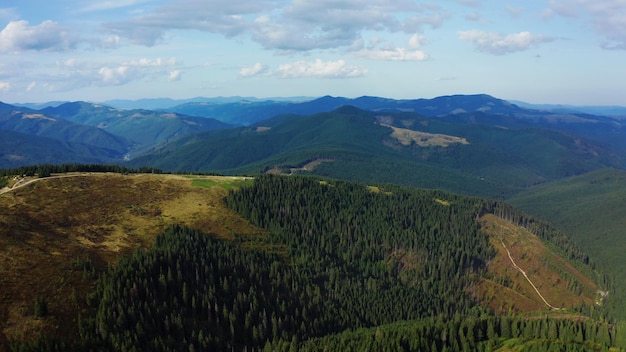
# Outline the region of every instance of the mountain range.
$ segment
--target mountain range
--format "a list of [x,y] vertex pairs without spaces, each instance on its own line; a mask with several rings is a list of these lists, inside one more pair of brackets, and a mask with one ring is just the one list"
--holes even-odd
[[444,189],[460,193],[502,198],[534,185],[607,167],[622,169],[626,164],[626,130],[620,118],[579,113],[552,112],[527,108],[487,95],[445,95],[432,99],[399,100],[367,96],[354,99],[328,96],[309,100],[268,100],[221,98],[193,101],[162,110],[124,109],[84,102],[65,103],[37,110],[5,104],[0,105],[0,130],[29,135],[28,148],[15,144],[25,138],[7,137],[0,151],[0,167],[11,167],[32,163],[50,162],[49,150],[58,150],[59,162],[86,161],[157,167],[167,171],[199,171],[232,174],[268,172],[281,173],[303,173],[373,182],[387,182],[413,186]]
[[[622,260],[625,205],[626,129],[620,116],[524,106],[487,95],[454,95],[431,99],[397,100],[377,97],[258,100],[238,97],[209,99],[155,110],[72,101],[35,108],[0,103],[0,168],[47,163],[107,163],[101,169],[123,173],[89,173],[92,165],[75,165],[74,173],[58,174],[67,164],[26,182],[33,172],[2,170],[3,189],[0,216],[0,251],[6,251],[0,270],[7,288],[0,306],[0,347],[41,351],[48,340],[31,343],[25,339],[49,330],[82,351],[98,345],[116,351],[138,346],[165,346],[171,342],[159,339],[177,333],[203,349],[342,350],[353,340],[354,350],[398,350],[397,335],[405,337],[424,327],[429,339],[411,335],[412,350],[604,350],[626,346],[624,315],[626,307],[626,266]],[[132,174],[146,165],[153,173]],[[155,237],[156,230],[172,224],[172,228]],[[189,175],[194,172],[239,176]],[[160,175],[157,169],[185,175]]]

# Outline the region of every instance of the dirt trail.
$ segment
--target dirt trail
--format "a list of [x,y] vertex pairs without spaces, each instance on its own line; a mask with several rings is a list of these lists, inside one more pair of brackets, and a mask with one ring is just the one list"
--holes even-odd
[[523,275],[546,305],[547,306],[551,309],[556,310],[560,310],[563,308],[559,308],[555,307],[548,302],[547,301],[534,284],[530,279],[524,270],[519,267],[515,262],[510,252],[502,240],[501,239],[501,243],[505,250],[506,250],[510,260],[514,268],[521,272]]
[[90,174],[73,174],[69,175],[60,175],[52,176],[41,178],[23,179],[19,181],[11,188],[7,187],[0,189],[0,194],[2,194],[17,190],[18,189],[24,187],[38,181],[59,178],[78,177],[95,176]]

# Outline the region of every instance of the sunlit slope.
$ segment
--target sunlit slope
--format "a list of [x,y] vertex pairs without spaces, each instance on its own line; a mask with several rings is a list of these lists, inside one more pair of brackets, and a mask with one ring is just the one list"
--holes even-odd
[[527,230],[508,221],[487,213],[479,219],[482,230],[488,233],[491,245],[498,250],[487,266],[487,273],[480,283],[476,295],[491,309],[505,313],[509,311],[524,312],[539,310],[563,311],[567,309],[578,308],[583,305],[590,307],[597,303],[601,303],[601,293],[595,283],[589,277],[589,270],[585,273],[563,258],[555,247],[547,244]]
[[[85,298],[99,272],[108,264],[115,264],[121,255],[129,254],[138,247],[146,247],[168,224],[182,224],[213,233],[224,238],[230,238],[232,233],[244,234],[258,234],[257,230],[223,205],[222,200],[227,191],[221,186],[234,187],[244,182],[241,178],[225,177],[199,177],[189,178],[167,175],[73,174],[66,174],[59,178],[43,179],[0,195],[0,348],[10,339],[30,339],[42,332],[65,335],[76,333],[77,314],[84,309]],[[49,314],[44,318],[35,317],[34,304],[37,297],[46,297]]]

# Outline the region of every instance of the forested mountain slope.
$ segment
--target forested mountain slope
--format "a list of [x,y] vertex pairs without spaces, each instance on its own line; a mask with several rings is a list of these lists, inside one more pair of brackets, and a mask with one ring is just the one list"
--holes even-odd
[[611,294],[616,298],[610,301],[615,305],[614,309],[622,318],[626,318],[626,263],[623,256],[626,251],[626,238],[623,233],[626,228],[626,174],[623,170],[603,169],[578,176],[561,180],[532,188],[509,199],[511,203],[529,213],[547,220],[569,234],[574,242],[586,249],[597,261],[598,267],[612,279],[616,288]]
[[[167,170],[211,171],[232,174],[254,174],[268,171],[285,173],[302,172],[366,182],[384,182],[429,188],[447,189],[454,192],[500,198],[535,184],[608,166],[621,167],[625,162],[624,157],[614,148],[559,132],[532,128],[503,117],[500,123],[507,123],[509,127],[494,126],[496,117],[489,115],[461,115],[445,118],[432,118],[410,113],[379,113],[346,106],[332,112],[305,116],[285,115],[270,119],[253,126],[221,131],[213,131],[181,138],[156,148],[146,154],[131,161],[132,166],[150,165]],[[305,165],[317,161],[314,168]]]
[[28,134],[14,131],[0,130],[0,168],[11,168],[26,165],[66,163],[93,163],[108,160],[112,157],[110,150],[105,149],[78,143],[65,143],[55,139]]
[[[73,162],[79,162],[94,157],[101,161],[122,161],[123,157],[134,144],[123,137],[112,134],[95,127],[82,125],[61,119],[48,116],[40,112],[24,108],[18,108],[11,105],[0,103],[0,131],[10,131],[55,140],[67,148],[70,153],[63,153],[67,155],[73,153],[77,159]],[[40,138],[33,138],[32,145],[36,148]],[[37,163],[43,163],[45,160],[37,160]],[[68,160],[60,160],[56,163],[61,163]],[[0,152],[7,153],[3,148]],[[40,140],[45,144],[45,140]]]
[[125,138],[143,146],[148,146],[180,136],[209,130],[229,128],[231,125],[209,118],[203,118],[172,113],[165,113],[139,109],[129,110],[123,110],[97,104],[82,102],[74,102],[46,108],[40,111],[46,115],[86,125],[97,127],[108,132]]

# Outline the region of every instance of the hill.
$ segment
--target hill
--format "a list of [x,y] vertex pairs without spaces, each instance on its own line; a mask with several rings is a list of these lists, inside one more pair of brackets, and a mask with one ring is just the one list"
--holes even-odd
[[[577,345],[613,346],[616,329],[588,316],[586,307],[597,299],[593,278],[588,276],[581,252],[563,242],[557,233],[503,204],[434,191],[421,191],[389,186],[366,187],[362,184],[297,177],[257,177],[251,186],[237,178],[158,175],[80,174],[53,175],[0,195],[0,239],[3,298],[0,302],[3,339],[33,337],[46,330],[62,340],[44,340],[38,343],[85,349],[92,343],[114,350],[140,346],[153,350],[188,347],[216,349],[273,346],[280,351],[292,344],[304,348],[311,340],[366,327],[384,329],[386,335],[377,338],[378,343],[391,344],[390,336],[401,331],[400,321],[449,331],[446,339],[439,333],[418,339],[424,343],[453,349],[464,344],[502,346],[509,339],[519,337],[529,324],[529,337],[548,339],[548,330],[532,325],[531,312],[539,310],[544,317],[536,323],[559,325],[553,339]],[[549,310],[520,277],[521,273],[508,258],[526,271],[530,279],[551,304],[567,310]],[[501,309],[525,314],[518,317],[497,312]],[[585,334],[580,340],[568,333],[577,329]],[[540,237],[520,229],[518,222]],[[412,333],[404,332],[404,339],[414,339]],[[472,333],[459,332],[470,324]],[[502,243],[511,251],[505,258]],[[524,258],[521,248],[534,255]],[[438,325],[437,321],[449,321],[451,325]],[[231,187],[242,187],[227,194]],[[605,328],[605,335],[595,333]]]
[[553,182],[538,186],[512,197],[508,201],[527,212],[536,216],[546,219],[570,235],[573,241],[584,247],[592,257],[596,258],[598,268],[608,275],[616,287],[614,304],[616,304],[615,311],[622,312],[620,316],[625,318],[626,306],[626,265],[623,260],[623,254],[626,249],[626,243],[623,237],[623,230],[626,226],[626,205],[624,201],[626,197],[626,174],[623,170],[603,169],[585,174]]
[[[0,280],[2,288],[2,299],[0,303],[0,350],[4,350],[9,339],[33,339],[44,332],[78,339],[77,322],[79,313],[85,313],[85,298],[93,288],[99,274],[122,257],[130,254],[137,248],[144,248],[152,244],[156,235],[169,224],[178,224],[209,231],[227,238],[231,238],[231,232],[253,235],[259,232],[223,207],[222,200],[227,191],[219,184],[232,185],[241,178],[215,177],[192,178],[179,176],[101,174],[72,173],[45,178],[10,191],[0,193]],[[34,315],[33,307],[37,297],[45,297],[48,313],[44,320]],[[196,181],[208,186],[212,184],[216,187],[192,187]]]
[[615,149],[599,143],[551,130],[532,128],[510,119],[478,114],[431,118],[413,113],[385,113],[366,111],[348,105],[331,112],[305,116],[285,115],[264,121],[252,126],[193,135],[162,145],[131,161],[132,166],[150,165],[167,170],[213,171],[231,174],[253,174],[261,172],[304,173],[369,182],[384,182],[429,188],[447,189],[454,192],[500,198],[535,184],[608,166],[623,167],[624,159]]
[[88,145],[76,143],[65,143],[55,139],[45,137],[35,136],[29,134],[11,131],[0,130],[0,168],[13,168],[24,165],[67,163],[96,163],[105,160],[110,160],[116,156],[111,151],[104,148],[98,148]]
[[118,136],[124,137],[143,147],[153,145],[180,136],[210,130],[228,128],[232,126],[213,119],[188,116],[172,113],[165,113],[146,110],[121,110],[102,105],[82,102],[74,102],[60,105],[56,107],[49,107],[40,111],[46,115],[101,129]]
[[[38,111],[34,111],[26,108],[18,108],[11,105],[0,103],[0,130],[16,132],[49,139],[53,139],[59,142],[74,153],[77,158],[76,162],[89,157],[95,157],[102,161],[121,161],[132,145],[131,141],[119,136],[111,134],[98,128],[79,124],[46,115]],[[39,138],[34,138],[32,142],[35,146]]]

